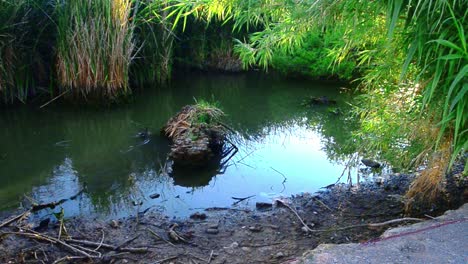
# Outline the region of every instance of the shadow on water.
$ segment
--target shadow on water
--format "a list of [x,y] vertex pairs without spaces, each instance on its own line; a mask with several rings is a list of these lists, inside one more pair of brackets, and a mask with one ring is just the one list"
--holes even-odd
[[[175,78],[170,87],[162,89],[148,89],[136,95],[134,104],[114,109],[72,109],[56,106],[41,111],[28,107],[0,112],[0,181],[0,203],[4,205],[0,210],[13,209],[25,194],[38,202],[50,202],[69,197],[86,187],[83,195],[62,205],[67,215],[89,215],[108,217],[128,216],[140,208],[133,205],[141,203],[141,208],[154,208],[175,216],[185,216],[197,208],[232,205],[232,197],[256,195],[252,201],[266,199],[280,195],[289,195],[305,191],[312,192],[335,181],[344,169],[344,159],[355,152],[347,142],[356,126],[355,121],[347,116],[349,95],[340,94],[339,85],[295,80],[285,80],[274,76],[253,74],[223,75],[194,74]],[[170,169],[167,159],[169,141],[160,135],[160,130],[168,119],[185,105],[194,103],[194,98],[218,101],[227,115],[226,123],[237,132],[229,137],[239,148],[239,152],[224,165],[221,159],[205,169]],[[309,108],[300,105],[307,96],[325,96],[337,100],[339,109],[323,106]],[[153,193],[161,194],[159,199],[148,198]]]

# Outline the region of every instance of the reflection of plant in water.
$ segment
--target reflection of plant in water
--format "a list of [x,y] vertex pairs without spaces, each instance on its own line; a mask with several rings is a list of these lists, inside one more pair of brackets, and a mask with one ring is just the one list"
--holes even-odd
[[330,111],[328,107],[322,106],[314,107],[307,116],[310,127],[320,133],[322,137],[323,150],[326,152],[328,158],[332,161],[345,163],[351,158],[358,149],[358,147],[352,137],[354,132],[358,129],[358,121],[351,114],[349,105],[343,105],[338,108],[340,113],[335,115],[335,111]]

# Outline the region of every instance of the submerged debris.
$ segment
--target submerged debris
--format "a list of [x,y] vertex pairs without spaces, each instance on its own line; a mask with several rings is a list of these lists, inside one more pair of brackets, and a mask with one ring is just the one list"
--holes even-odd
[[302,104],[305,106],[320,105],[336,105],[337,103],[337,101],[329,98],[325,96],[320,96],[322,97],[310,97],[305,99]]

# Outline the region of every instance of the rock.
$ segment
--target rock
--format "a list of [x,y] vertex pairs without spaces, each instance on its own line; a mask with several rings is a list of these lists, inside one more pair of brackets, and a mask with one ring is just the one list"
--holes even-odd
[[201,213],[197,212],[191,215],[190,216],[191,219],[198,220],[205,220],[207,217],[205,213]]
[[218,234],[219,232],[220,231],[216,228],[217,229],[213,228],[209,228],[204,231],[208,234]]
[[34,227],[33,229],[34,231],[38,231],[40,232],[48,228],[48,226],[50,222],[50,218],[46,218],[42,220],[41,220],[38,226]]
[[149,197],[152,199],[155,199],[160,197],[160,194],[156,193],[155,194],[151,194]]
[[250,252],[251,250],[251,248],[247,247],[241,247],[241,249],[245,252]]
[[237,242],[233,242],[228,248],[235,248],[239,247],[239,244]]
[[110,225],[112,228],[119,228],[120,225],[118,221],[116,220],[111,220]]
[[249,229],[251,232],[261,232],[263,229],[263,227],[259,225],[254,225],[256,226],[250,226]]
[[377,162],[370,159],[362,159],[361,161],[365,166],[373,168],[380,168],[381,166],[381,164]]
[[268,209],[272,208],[273,204],[272,203],[262,202],[257,202],[256,204],[256,208],[262,210]]
[[213,224],[209,224],[208,227],[209,228],[214,229],[218,229],[219,225],[219,223],[211,223]]
[[280,251],[281,252],[276,253],[275,258],[279,259],[285,257],[285,254],[284,253]]

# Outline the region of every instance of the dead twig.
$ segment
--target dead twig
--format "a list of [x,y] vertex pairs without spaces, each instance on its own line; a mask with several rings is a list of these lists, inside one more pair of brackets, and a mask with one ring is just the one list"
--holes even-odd
[[132,242],[138,238],[139,238],[139,235],[136,236],[124,242],[118,246],[116,247],[115,251],[121,251],[119,250]]
[[245,200],[249,199],[253,197],[255,197],[255,195],[251,195],[251,196],[241,198],[235,197],[230,197],[233,198],[231,199],[238,200],[232,204],[235,205],[236,205],[241,202]]
[[214,249],[213,251],[212,249],[210,255],[208,259],[208,263],[211,263],[212,258],[214,253]]
[[269,167],[273,170],[279,174],[284,178],[282,182],[283,189],[279,192],[282,193],[285,189],[286,187],[285,186],[286,180],[287,182],[287,178],[284,174],[272,167]]
[[156,233],[156,232],[149,228],[147,228],[147,229],[152,235],[165,242],[169,244],[170,245],[175,247],[175,245],[169,241],[165,239]]
[[170,256],[172,257],[168,257],[157,261],[153,264],[158,264],[163,263],[167,261],[173,260],[178,258],[178,256]]
[[84,240],[68,239],[64,240],[69,243],[76,244],[93,247],[100,246],[101,246],[101,248],[109,249],[113,251],[127,252],[134,253],[144,253],[148,252],[148,248],[145,247],[141,248],[124,247],[120,248],[117,246],[104,243],[100,243]]
[[327,209],[332,212],[333,210],[324,203],[319,199],[317,198],[312,198],[319,203],[321,205]]
[[22,236],[35,240],[45,241],[49,242],[53,244],[58,244],[69,250],[74,253],[76,253],[85,257],[90,258],[97,257],[101,257],[99,256],[95,256],[91,255],[84,251],[61,240],[30,230],[25,231],[27,232],[4,232],[0,233],[1,235],[8,234]]
[[32,211],[28,210],[24,212],[5,221],[0,224],[0,228],[7,226],[14,222],[18,221],[26,217],[30,214],[30,212]]
[[303,220],[299,215],[295,209],[290,206],[285,202],[281,200],[277,199],[276,202],[279,203],[280,203],[292,211],[296,216],[302,224],[307,231],[309,231],[313,232],[313,231]]
[[87,257],[79,256],[67,256],[62,258],[61,258],[54,261],[53,264],[57,264],[68,261],[76,260],[80,259],[84,259]]

